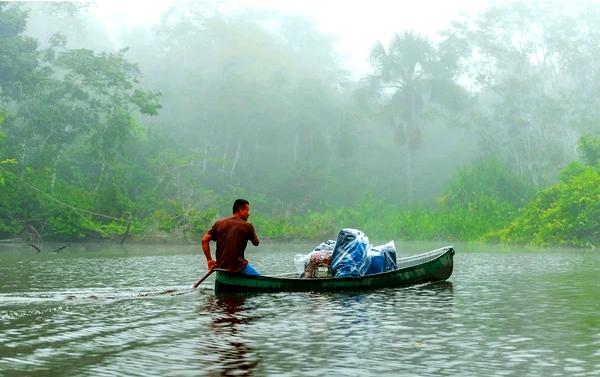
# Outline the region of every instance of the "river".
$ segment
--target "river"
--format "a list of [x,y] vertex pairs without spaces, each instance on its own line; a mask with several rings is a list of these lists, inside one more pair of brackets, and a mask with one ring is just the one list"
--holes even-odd
[[[487,245],[455,245],[454,272],[448,282],[374,291],[349,293],[302,293],[214,295],[211,276],[195,291],[190,286],[206,269],[199,246],[75,244],[55,253],[59,245],[45,245],[40,253],[30,247],[0,246],[0,375],[81,376],[223,376],[399,376],[600,376],[600,251],[556,249],[533,250]],[[247,256],[258,270],[267,275],[293,271],[293,255],[310,251],[315,244],[264,242],[259,248],[248,247]],[[439,243],[396,243],[399,258],[443,246]]]

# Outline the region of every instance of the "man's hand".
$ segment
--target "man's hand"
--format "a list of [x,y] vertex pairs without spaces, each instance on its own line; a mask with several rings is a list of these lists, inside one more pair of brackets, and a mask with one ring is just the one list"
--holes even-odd
[[209,270],[211,270],[215,268],[217,264],[215,260],[211,259],[207,260],[208,271]]

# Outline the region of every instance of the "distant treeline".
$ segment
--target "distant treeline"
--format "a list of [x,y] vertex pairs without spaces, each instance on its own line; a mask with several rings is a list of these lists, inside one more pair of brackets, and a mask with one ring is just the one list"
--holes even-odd
[[319,32],[309,19],[278,13],[245,11],[225,12],[211,2],[179,4],[168,10],[156,27],[121,30],[115,47],[83,3],[0,3],[0,238],[61,240],[122,239],[126,233],[139,240],[176,239],[197,240],[215,218],[229,214],[232,200],[242,196],[252,201],[252,220],[263,237],[321,240],[332,236],[342,227],[357,227],[376,239],[472,240],[588,246],[600,245],[600,5],[593,3],[570,4],[522,2],[492,6],[474,18],[457,20],[435,39],[406,30],[374,43],[370,53],[371,73],[358,79],[343,69],[331,38]]

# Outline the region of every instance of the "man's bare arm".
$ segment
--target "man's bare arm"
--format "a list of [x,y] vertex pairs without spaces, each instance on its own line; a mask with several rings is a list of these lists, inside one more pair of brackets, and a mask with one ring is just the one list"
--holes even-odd
[[211,233],[206,233],[202,238],[202,249],[206,258],[208,267],[210,269],[214,268],[216,265],[216,261],[213,260],[211,254],[210,250],[210,246],[209,244],[213,237],[209,234]]

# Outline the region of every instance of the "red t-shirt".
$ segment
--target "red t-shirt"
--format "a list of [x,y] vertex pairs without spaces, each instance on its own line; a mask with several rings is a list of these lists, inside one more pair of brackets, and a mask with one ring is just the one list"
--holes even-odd
[[243,271],[248,262],[244,258],[244,252],[248,241],[258,242],[258,238],[252,224],[233,215],[232,217],[221,219],[216,222],[208,232],[211,236],[211,239],[216,241],[217,246],[216,251],[216,257],[217,267],[237,272]]

